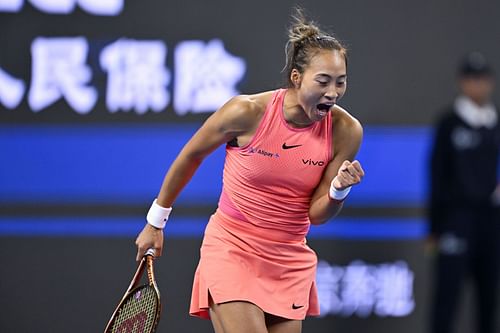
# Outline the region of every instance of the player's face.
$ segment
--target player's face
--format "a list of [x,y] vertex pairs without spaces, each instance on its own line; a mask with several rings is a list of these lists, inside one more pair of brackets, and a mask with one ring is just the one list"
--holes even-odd
[[323,119],[344,94],[346,90],[347,81],[346,64],[344,56],[339,52],[335,50],[320,50],[311,60],[309,65],[299,77],[299,84],[297,90],[299,102],[308,117],[312,121],[319,121]]

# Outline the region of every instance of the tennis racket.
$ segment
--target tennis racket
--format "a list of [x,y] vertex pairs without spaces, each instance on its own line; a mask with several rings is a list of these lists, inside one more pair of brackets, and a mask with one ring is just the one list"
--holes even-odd
[[[149,249],[140,262],[136,272],[125,294],[112,315],[105,329],[104,333],[153,333],[157,327],[161,311],[160,294],[155,279],[153,267],[154,253],[154,249]],[[146,267],[148,283],[139,285]]]

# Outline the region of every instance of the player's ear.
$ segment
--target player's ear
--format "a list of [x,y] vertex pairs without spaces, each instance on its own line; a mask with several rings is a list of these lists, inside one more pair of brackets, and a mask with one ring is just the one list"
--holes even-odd
[[290,80],[293,84],[295,88],[299,88],[301,83],[301,73],[295,68],[291,70],[290,76]]

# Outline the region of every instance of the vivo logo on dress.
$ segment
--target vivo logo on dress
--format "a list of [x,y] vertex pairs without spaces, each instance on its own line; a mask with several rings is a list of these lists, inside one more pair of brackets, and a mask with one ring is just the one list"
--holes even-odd
[[307,165],[318,166],[324,166],[325,162],[323,161],[315,161],[311,159],[302,159],[303,164]]

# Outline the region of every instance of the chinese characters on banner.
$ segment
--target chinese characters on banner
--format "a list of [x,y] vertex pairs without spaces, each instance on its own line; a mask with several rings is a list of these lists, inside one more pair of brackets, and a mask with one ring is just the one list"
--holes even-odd
[[[121,112],[134,112],[141,115],[149,111],[157,113],[164,111],[171,103],[178,116],[192,113],[213,112],[229,99],[239,93],[235,87],[244,77],[247,65],[243,59],[232,55],[226,51],[221,40],[215,39],[207,42],[196,40],[182,41],[174,48],[174,78],[165,64],[167,57],[167,45],[161,40],[147,40],[119,39],[99,51],[99,65],[107,77],[105,96],[92,85],[93,74],[92,69],[87,63],[89,52],[89,43],[84,36],[71,37],[35,37],[31,45],[31,82],[27,83],[23,79],[17,78],[0,66],[0,104],[9,109],[14,109],[19,106],[25,96],[32,112],[40,112],[62,99],[66,101],[70,108],[78,114],[86,114],[91,113],[100,96],[105,100],[107,110],[111,113]],[[77,7],[91,15],[117,16],[122,12],[125,0],[0,0],[0,12],[16,13],[21,11],[26,3],[43,13],[66,15],[72,13]],[[172,94],[168,89],[174,81]]]
[[89,67],[85,65],[88,51],[88,46],[84,37],[77,37],[75,38],[37,38],[32,44],[32,77],[31,84],[28,95],[28,103],[34,112],[39,112],[63,97],[75,111],[81,114],[85,114],[91,111],[97,100],[97,90],[87,85],[91,78],[91,71]]
[[[133,111],[140,115],[150,110],[154,112],[162,112],[172,101],[168,88],[172,80],[171,72],[165,65],[167,54],[167,47],[162,40],[142,40],[120,39],[102,49],[100,56],[100,66],[107,75],[106,103],[108,111],[112,113],[119,111]],[[32,74],[31,83],[28,89],[28,103],[33,112],[39,112],[63,98],[76,113],[85,114],[90,113],[98,100],[98,91],[91,86],[92,72],[86,61],[89,51],[88,41],[83,37],[63,37],[53,38],[37,37],[32,44]],[[228,53],[224,48],[222,41],[216,39],[208,42],[198,41],[184,41],[178,44],[174,52],[175,67],[174,110],[179,116],[189,112],[196,113],[214,111],[230,98],[238,93],[235,86],[244,76],[246,69],[245,61]],[[26,89],[23,81],[8,74],[0,68],[0,103],[10,109],[16,108],[21,101]]]
[[366,317],[373,314],[383,317],[391,316],[396,317],[407,316],[413,312],[415,305],[413,297],[413,286],[414,274],[403,260],[392,263],[385,263],[377,265],[369,265],[361,261],[355,261],[344,267],[330,264],[324,260],[320,260],[317,269],[317,285],[320,304],[321,316],[333,315]]
[[218,40],[212,40],[206,44],[201,41],[186,41],[181,43],[176,47],[174,60],[176,65],[174,95],[174,108],[179,115],[186,114],[189,110],[196,113],[215,110],[238,92],[235,88],[236,84],[243,78],[245,71],[245,64],[243,60],[227,53],[224,48],[222,41]]
[[162,41],[139,41],[122,39],[106,47],[100,54],[100,66],[108,73],[106,103],[108,110],[113,113],[120,110],[127,111],[134,110],[139,114],[144,114],[149,109],[155,112],[160,112],[170,103],[170,97],[167,88],[171,80],[170,71],[163,65],[167,54],[167,48]]
[[116,16],[122,12],[124,4],[124,0],[0,0],[0,12],[20,12],[27,1],[35,8],[43,12],[51,14],[68,14],[74,11],[78,5],[83,10],[90,14],[108,16]]
[[11,76],[0,68],[0,104],[2,104],[9,109],[13,109],[17,107],[20,103],[23,97],[25,89],[25,85],[23,81],[15,78]]

